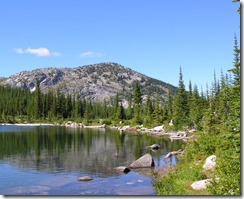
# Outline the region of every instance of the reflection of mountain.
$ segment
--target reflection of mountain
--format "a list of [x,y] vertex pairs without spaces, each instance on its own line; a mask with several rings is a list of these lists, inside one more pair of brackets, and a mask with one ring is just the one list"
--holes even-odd
[[[98,129],[71,129],[63,127],[36,127],[31,129],[31,130],[25,127],[19,127],[18,131],[14,133],[8,132],[6,133],[0,132],[0,160],[8,162],[22,168],[27,168],[47,172],[70,172],[72,171],[84,173],[95,173],[101,177],[116,174],[113,168],[119,166],[127,166],[142,155],[148,152],[151,152],[156,161],[160,161],[161,154],[165,154],[169,151],[179,149],[179,142],[172,142],[168,139],[157,140],[157,139],[145,135],[139,136],[132,136],[132,135],[106,129],[106,131],[101,131]],[[154,143],[159,143],[162,147],[162,151],[154,152],[148,151],[147,146]],[[115,153],[119,154],[118,158],[115,157]]]

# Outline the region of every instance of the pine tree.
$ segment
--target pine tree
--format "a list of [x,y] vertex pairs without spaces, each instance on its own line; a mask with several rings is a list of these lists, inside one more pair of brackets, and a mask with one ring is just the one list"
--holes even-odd
[[153,110],[150,94],[149,90],[148,92],[146,101],[145,112],[145,116],[143,121],[143,125],[146,126],[150,126],[148,127],[152,126],[152,116]]
[[132,99],[131,94],[128,99],[128,108],[126,110],[126,118],[129,120],[133,118],[133,114],[132,103]]
[[200,98],[198,90],[197,85],[194,85],[194,88],[191,95],[189,95],[189,118],[192,126],[197,126],[197,125],[202,117],[202,112],[204,108],[202,103],[201,102],[201,98]]
[[90,105],[84,97],[83,101],[84,111],[84,120],[85,124],[88,124],[90,119],[91,119],[91,109]]
[[133,98],[133,108],[134,112],[133,123],[136,124],[141,124],[142,120],[141,122],[141,105],[142,101],[140,88],[139,83],[137,80],[134,85]]
[[234,68],[230,69],[229,72],[233,72],[232,73],[234,77],[234,79],[233,84],[237,86],[241,85],[240,84],[240,50],[238,46],[238,43],[237,38],[235,33],[234,38],[234,61],[233,65],[234,63]]
[[168,93],[166,102],[163,109],[163,121],[166,121],[167,123],[172,119],[173,113],[173,98],[172,96],[170,87],[168,87]]
[[118,108],[117,109],[116,120],[124,120],[125,118],[125,113],[124,108],[122,104],[122,102],[120,102],[120,104]]
[[41,117],[42,111],[41,96],[40,86],[40,82],[37,78],[36,83],[36,88],[34,92],[35,99],[34,104],[34,111],[35,117],[36,119],[40,119]]
[[174,98],[173,103],[173,118],[176,128],[179,128],[183,126],[183,125],[187,125],[188,121],[189,110],[187,98],[187,94],[185,90],[185,86],[183,81],[183,77],[181,68],[180,66],[179,82],[178,86],[178,90],[177,94]]
[[118,121],[119,120],[118,115],[119,111],[120,113],[119,106],[119,97],[118,93],[117,93],[114,99],[114,111],[113,116],[114,114],[113,118]]
[[106,99],[104,99],[103,104],[102,117],[107,119],[108,118],[108,114],[107,105]]
[[157,92],[156,96],[153,110],[153,120],[155,125],[160,125],[161,123],[162,118],[161,115],[161,109],[159,95]]
[[134,105],[137,104],[135,105],[139,105],[143,102],[142,101],[141,95],[142,95],[140,90],[140,86],[138,81],[136,81],[134,85],[133,95],[134,101]]

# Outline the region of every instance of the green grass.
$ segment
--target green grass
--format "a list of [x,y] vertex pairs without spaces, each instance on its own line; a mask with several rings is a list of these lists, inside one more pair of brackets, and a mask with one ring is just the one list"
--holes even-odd
[[[208,136],[203,136],[206,140],[202,141],[202,135],[198,140],[192,141],[187,142],[184,147],[184,153],[183,157],[179,157],[177,165],[173,167],[167,168],[167,171],[161,171],[154,184],[154,188],[158,195],[211,195],[208,189],[196,191],[197,190],[192,189],[191,184],[197,181],[213,177],[213,172],[204,172],[203,167],[206,158],[214,151],[212,151],[213,147],[214,140],[211,144]],[[207,147],[205,146],[206,142],[209,143]],[[199,132],[198,135],[202,134],[202,132]]]
[[202,190],[198,191],[192,189],[191,186],[192,183],[206,178],[206,173],[205,175],[202,171],[203,162],[187,162],[182,159],[177,164],[174,169],[170,168],[168,170],[166,175],[161,175],[161,177],[155,181],[154,186],[155,190],[157,191],[157,195],[207,195],[211,194],[206,190]]

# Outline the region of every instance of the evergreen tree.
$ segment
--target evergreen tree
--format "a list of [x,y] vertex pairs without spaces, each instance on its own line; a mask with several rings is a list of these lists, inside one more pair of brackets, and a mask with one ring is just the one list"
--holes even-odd
[[234,66],[233,68],[229,70],[233,75],[234,76],[234,80],[233,84],[237,86],[241,85],[240,84],[240,50],[238,46],[238,43],[237,38],[235,33],[234,38],[234,64],[233,62]]
[[198,90],[197,85],[194,85],[194,87],[193,91],[191,95],[189,95],[189,117],[191,124],[191,126],[197,126],[197,125],[202,117],[202,112],[204,108],[202,103],[201,102],[201,98],[200,98]]
[[142,120],[141,122],[141,105],[142,101],[140,88],[139,83],[137,80],[134,85],[133,98],[133,108],[134,112],[133,123],[136,124],[141,124]]
[[187,94],[185,90],[185,86],[183,81],[183,77],[181,68],[180,66],[179,82],[178,86],[178,90],[177,94],[174,98],[173,103],[173,114],[174,126],[175,124],[176,128],[179,128],[184,125],[187,125],[188,121],[189,108],[188,107]]
[[128,108],[126,110],[126,118],[129,119],[129,120],[133,118],[133,114],[132,103],[132,99],[131,94],[128,99]]
[[161,123],[162,118],[161,117],[161,109],[159,95],[157,92],[154,105],[153,114],[153,120],[155,125],[160,125]]
[[163,121],[166,121],[167,123],[172,119],[173,113],[173,98],[172,96],[170,87],[168,87],[168,93],[166,102],[163,109]]
[[42,112],[41,95],[40,86],[40,82],[37,78],[36,83],[36,87],[34,93],[35,98],[34,105],[34,111],[35,117],[36,119],[40,119],[41,117]]
[[122,102],[120,102],[120,104],[118,108],[117,109],[116,120],[124,120],[125,118],[125,113],[124,108],[122,104]]
[[145,116],[143,121],[143,125],[146,126],[150,126],[148,127],[152,126],[152,117],[153,109],[151,100],[150,96],[150,92],[148,91],[146,102],[145,109]]
[[116,120],[119,120],[118,115],[119,111],[120,113],[119,106],[119,98],[118,93],[117,93],[114,100],[114,113],[112,114],[114,114],[113,118]]
[[108,114],[107,105],[106,99],[104,99],[103,104],[102,117],[107,119],[108,118]]
[[133,95],[134,101],[134,105],[139,105],[143,102],[142,101],[141,95],[142,95],[140,90],[140,86],[138,81],[136,81],[134,85]]
[[83,100],[84,112],[84,118],[85,124],[88,124],[90,119],[91,119],[91,113],[90,104],[86,101],[85,97]]

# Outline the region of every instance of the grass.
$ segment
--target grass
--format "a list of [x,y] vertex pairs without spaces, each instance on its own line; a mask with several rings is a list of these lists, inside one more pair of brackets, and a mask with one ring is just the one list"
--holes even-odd
[[163,171],[157,171],[154,184],[154,188],[158,195],[174,195],[172,196],[179,195],[211,195],[208,189],[199,190],[197,191],[192,188],[191,184],[197,181],[209,178],[213,175],[213,171],[207,172],[203,172],[203,167],[206,157],[210,154],[205,154],[201,151],[197,151],[193,150],[196,146],[197,141],[191,141],[186,144],[183,157],[179,157],[178,163],[174,166],[168,166],[168,168],[164,168]]

